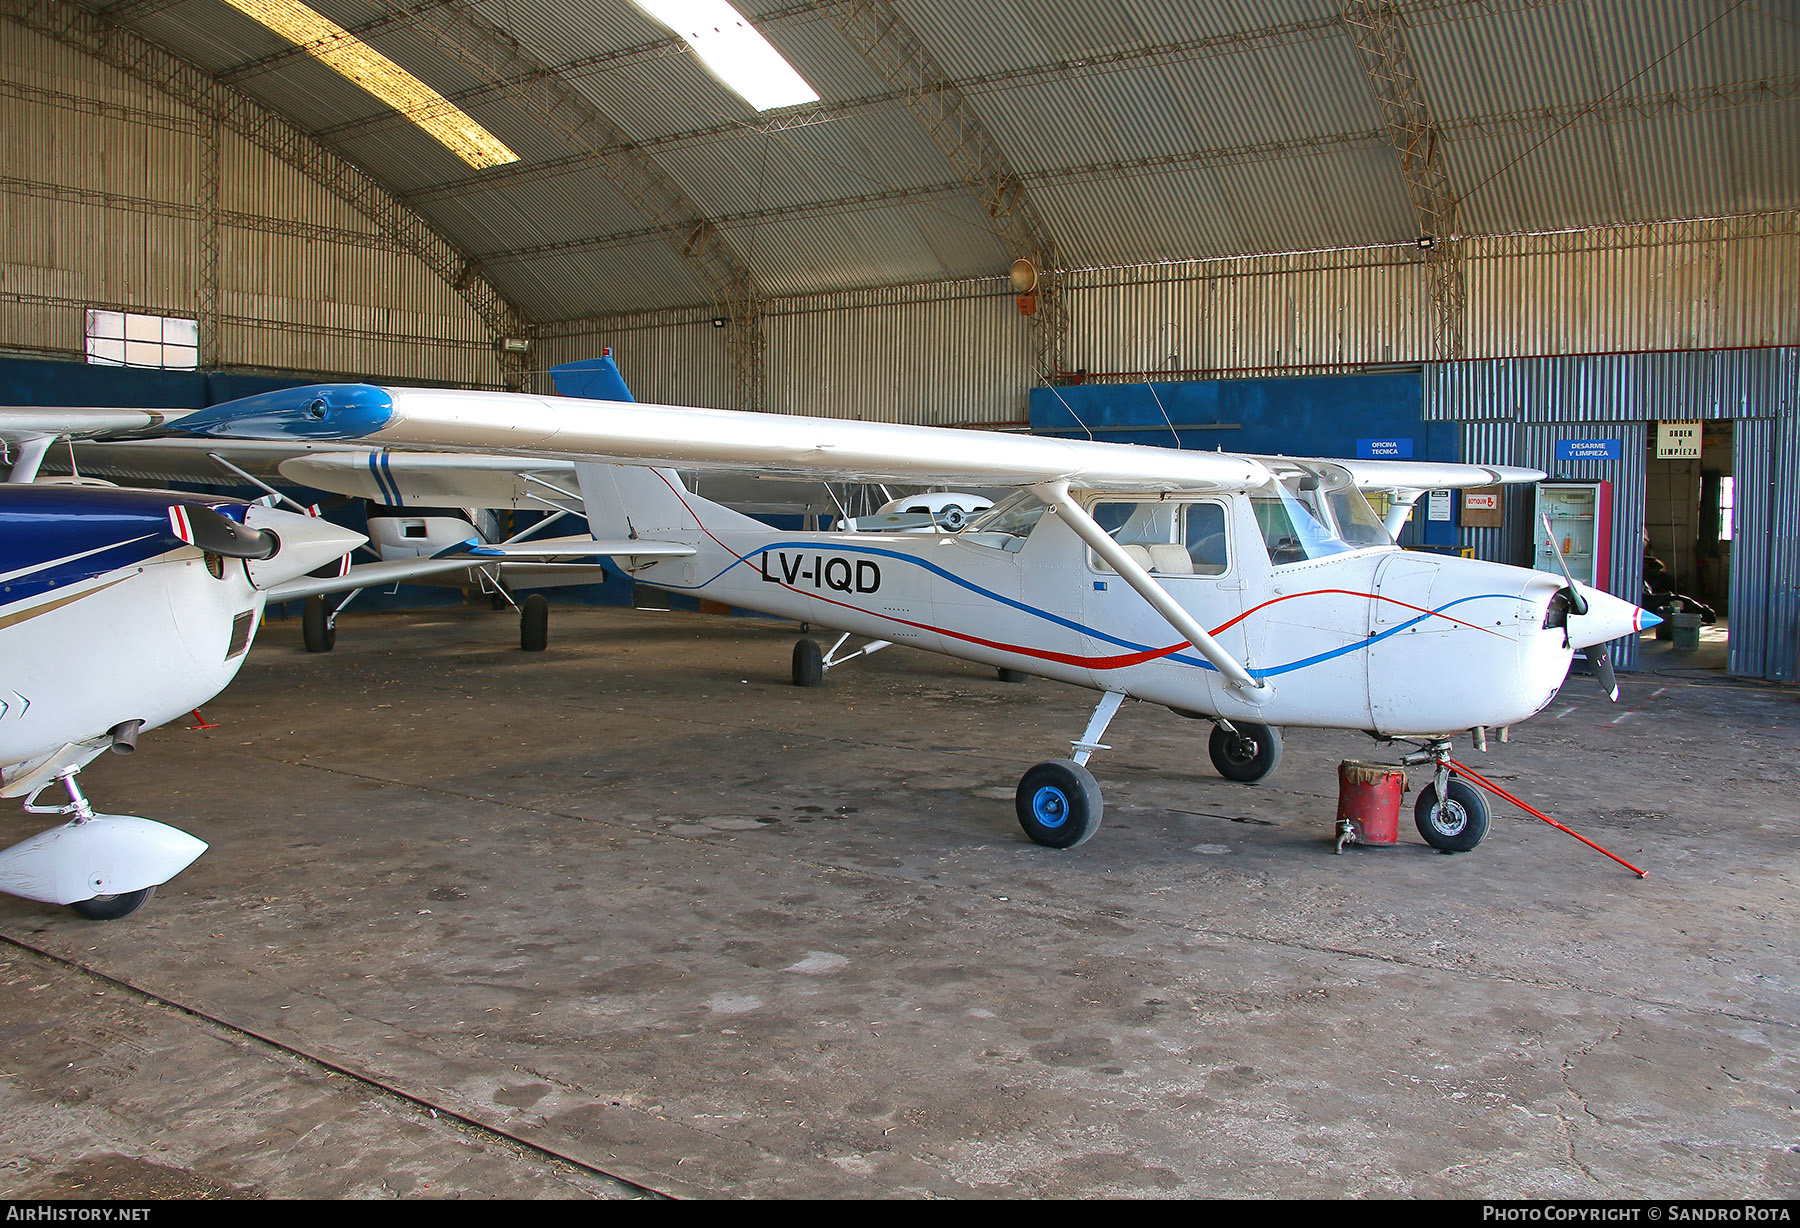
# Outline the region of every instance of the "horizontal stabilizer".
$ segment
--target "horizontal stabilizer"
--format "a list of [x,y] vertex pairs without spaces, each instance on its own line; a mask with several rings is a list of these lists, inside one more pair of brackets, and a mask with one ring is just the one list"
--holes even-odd
[[336,592],[402,583],[463,570],[506,563],[644,556],[681,557],[695,554],[694,547],[675,543],[628,540],[599,541],[572,537],[503,545],[474,545],[458,552],[426,557],[357,564],[338,577],[305,577],[269,590],[269,602],[279,602]]

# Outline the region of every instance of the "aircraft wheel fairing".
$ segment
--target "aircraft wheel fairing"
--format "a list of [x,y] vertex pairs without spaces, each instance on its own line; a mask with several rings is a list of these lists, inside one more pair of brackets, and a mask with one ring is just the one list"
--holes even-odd
[[331,612],[323,595],[314,595],[305,600],[302,619],[303,639],[306,652],[318,653],[331,651],[335,645],[335,627],[331,620]]
[[135,891],[113,895],[103,895],[72,903],[69,907],[80,916],[89,920],[102,921],[121,919],[136,912],[153,897],[155,889],[154,886]]
[[542,595],[534,593],[527,597],[521,605],[521,649],[528,652],[541,652],[547,647],[549,610],[548,600]]
[[1242,783],[1252,783],[1262,780],[1274,771],[1281,759],[1282,743],[1279,731],[1273,727],[1249,722],[1234,721],[1235,733],[1215,725],[1209,740],[1209,753],[1216,770],[1225,778]]
[[794,685],[800,687],[816,687],[821,685],[823,676],[823,654],[817,642],[804,638],[796,642],[792,658],[792,680]]
[[1420,834],[1428,843],[1444,852],[1453,853],[1473,850],[1487,834],[1490,818],[1488,805],[1479,790],[1455,776],[1450,776],[1447,788],[1447,800],[1439,806],[1435,783],[1428,784],[1421,790],[1415,805],[1415,821]]
[[1087,768],[1070,760],[1051,760],[1036,765],[1022,777],[1016,793],[1016,811],[1023,829],[1034,842],[1053,848],[1072,848],[1086,841],[1099,827],[1103,811],[1103,801],[1097,781]]

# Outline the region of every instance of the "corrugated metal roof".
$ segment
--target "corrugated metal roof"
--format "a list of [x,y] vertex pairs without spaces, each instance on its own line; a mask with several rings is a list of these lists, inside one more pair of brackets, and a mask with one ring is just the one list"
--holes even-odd
[[[903,73],[890,82],[839,28],[840,10],[786,0],[747,0],[741,5],[823,96],[819,106],[762,117],[715,81],[669,33],[626,0],[484,0],[449,8],[360,0],[314,0],[314,6],[455,100],[523,157],[520,166],[477,174],[360,89],[217,0],[121,6],[127,27],[228,80],[367,170],[467,254],[508,253],[493,274],[541,322],[602,312],[708,306],[707,278],[656,229],[669,213],[714,221],[716,240],[763,296],[994,273],[1007,249],[957,168],[922,127]],[[1334,0],[894,0],[888,0],[1017,174],[1068,264],[1101,265],[1409,241],[1420,225],[1374,91]],[[1404,32],[1466,233],[1491,234],[1800,207],[1800,24],[1768,5],[1608,0],[1400,0]],[[595,160],[614,139],[634,143],[628,161],[655,179],[641,208]],[[537,66],[555,73],[584,105],[550,112],[531,80],[508,80]]]

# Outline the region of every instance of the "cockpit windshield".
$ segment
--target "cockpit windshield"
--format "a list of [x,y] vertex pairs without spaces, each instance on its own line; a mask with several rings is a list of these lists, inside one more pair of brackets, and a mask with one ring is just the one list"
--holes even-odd
[[1323,473],[1304,471],[1284,474],[1268,484],[1250,492],[1252,505],[1272,563],[1278,566],[1371,547],[1392,545],[1393,541],[1363,495],[1346,472],[1328,467]]
[[976,517],[960,535],[958,539],[976,544],[1014,551],[1019,549],[1047,508],[1046,504],[1029,490],[1021,489],[1010,494]]

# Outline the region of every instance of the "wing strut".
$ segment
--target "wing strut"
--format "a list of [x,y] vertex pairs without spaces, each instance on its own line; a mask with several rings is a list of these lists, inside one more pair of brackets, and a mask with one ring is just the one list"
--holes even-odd
[[56,436],[39,436],[18,440],[18,453],[5,480],[9,483],[29,484],[35,480],[42,462],[50,447],[55,441]]
[[1056,510],[1070,528],[1147,601],[1180,634],[1252,702],[1263,702],[1274,695],[1272,685],[1251,675],[1242,664],[1228,654],[1160,584],[1125,552],[1071,497],[1066,480],[1032,486],[1033,493]]

